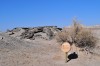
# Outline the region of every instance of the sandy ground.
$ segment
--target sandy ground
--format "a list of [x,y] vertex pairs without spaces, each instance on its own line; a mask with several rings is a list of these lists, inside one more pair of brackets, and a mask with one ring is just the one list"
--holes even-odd
[[[16,38],[11,37],[4,34],[1,34],[0,32],[0,36],[4,38],[0,40],[0,66],[100,66],[100,56],[98,55],[94,55],[88,54],[85,52],[79,51],[78,56],[78,58],[72,59],[68,62],[66,64],[65,61],[64,53],[61,51],[60,46],[55,40],[46,41],[42,39],[37,39],[33,41],[29,40],[20,40]],[[74,52],[75,51],[71,51],[70,53],[69,51],[69,55]]]

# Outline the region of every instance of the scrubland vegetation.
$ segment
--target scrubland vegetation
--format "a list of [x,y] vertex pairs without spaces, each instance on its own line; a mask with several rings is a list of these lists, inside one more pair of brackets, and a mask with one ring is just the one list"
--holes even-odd
[[66,27],[61,30],[63,31],[61,31],[56,35],[56,39],[59,43],[68,42],[72,45],[73,44],[75,44],[76,47],[83,48],[91,49],[92,48],[93,49],[95,47],[98,40],[90,29],[87,28],[82,25],[75,20],[74,19],[72,26],[71,26],[67,28]]

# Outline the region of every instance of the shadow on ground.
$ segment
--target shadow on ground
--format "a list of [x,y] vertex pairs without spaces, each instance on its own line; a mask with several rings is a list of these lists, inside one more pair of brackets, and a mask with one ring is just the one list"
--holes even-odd
[[77,59],[78,57],[78,55],[74,52],[72,53],[69,55],[68,56],[68,60],[69,58],[68,62],[73,59]]

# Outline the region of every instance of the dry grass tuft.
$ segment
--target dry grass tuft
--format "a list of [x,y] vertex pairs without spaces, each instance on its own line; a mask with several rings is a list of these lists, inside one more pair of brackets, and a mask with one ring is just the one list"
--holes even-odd
[[74,21],[73,25],[69,28],[63,28],[63,30],[56,35],[56,37],[57,41],[62,43],[67,41],[68,42],[71,44],[75,44],[75,46],[82,48],[90,48],[88,49],[93,48],[96,46],[97,40],[97,39],[94,35],[91,30],[87,29],[80,24],[75,21]]
[[63,27],[62,31],[57,34],[56,37],[57,42],[61,43],[66,42],[72,42],[72,40],[69,30],[67,30],[64,28]]
[[97,38],[95,37],[91,31],[92,30],[83,29],[79,32],[78,33],[76,36],[75,42],[76,46],[83,48],[85,47],[86,48],[94,48],[95,47],[97,42]]

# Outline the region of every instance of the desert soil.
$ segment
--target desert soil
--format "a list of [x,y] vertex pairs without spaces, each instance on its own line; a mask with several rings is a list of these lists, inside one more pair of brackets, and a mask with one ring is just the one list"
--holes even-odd
[[[21,39],[23,40],[13,37],[9,36],[3,33],[0,33],[0,66],[100,66],[100,55],[98,54],[95,55],[91,54],[87,54],[87,53],[83,51],[79,51],[78,54],[78,58],[74,59],[71,59],[69,62],[65,63],[65,60],[64,53],[61,51],[59,43],[56,42],[56,40],[47,40],[36,38],[38,39],[33,40],[25,39]],[[100,36],[100,30],[99,32],[95,32],[99,34],[96,35]],[[73,52],[77,52],[76,51],[73,51],[69,52],[69,54]],[[100,53],[99,50],[98,53]],[[99,42],[98,45],[99,47]]]

